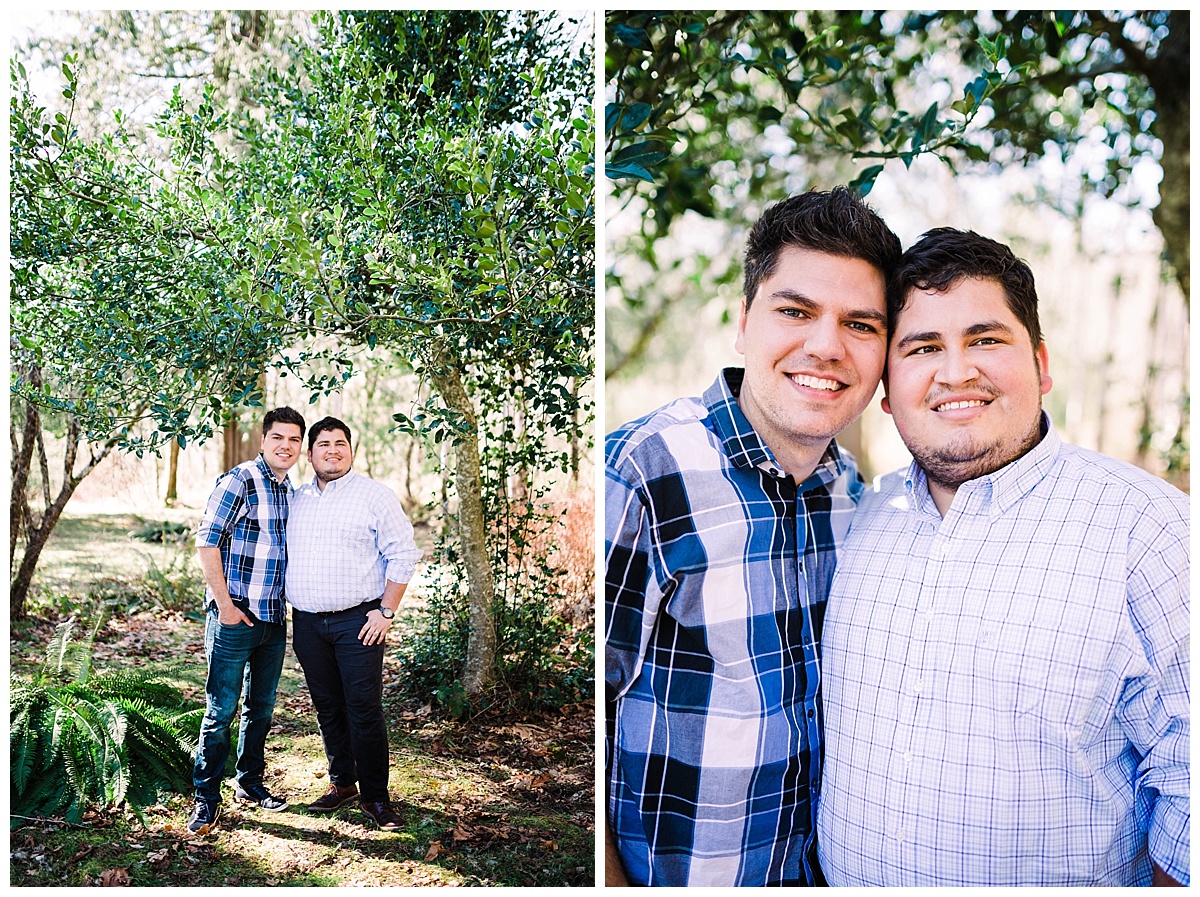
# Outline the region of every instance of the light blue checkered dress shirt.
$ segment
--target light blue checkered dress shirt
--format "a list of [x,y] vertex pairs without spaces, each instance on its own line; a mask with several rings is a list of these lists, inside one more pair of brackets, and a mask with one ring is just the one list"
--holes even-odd
[[919,467],[891,476],[864,497],[839,560],[825,624],[823,661],[826,755],[818,819],[821,865],[831,885],[1145,885],[1151,880],[1151,859],[1185,885],[1189,880],[1189,511],[1187,495],[1135,467],[1063,443],[1046,419],[1046,436],[1034,450],[1001,470],[961,486],[944,520],[938,515]]
[[286,574],[287,599],[293,607],[306,612],[327,612],[344,610],[382,597],[387,581],[408,584],[423,553],[415,544],[414,530],[393,490],[384,484],[351,471],[320,489],[315,478],[297,489],[292,500],[287,533],[288,564]]

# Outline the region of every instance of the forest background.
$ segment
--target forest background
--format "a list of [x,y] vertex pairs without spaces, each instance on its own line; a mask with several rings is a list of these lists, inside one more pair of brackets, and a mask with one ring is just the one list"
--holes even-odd
[[[881,214],[907,247],[932,226],[968,228],[1011,245],[1035,272],[1054,388],[1043,402],[1065,439],[1147,468],[1185,490],[1190,490],[1190,13],[1184,10],[1119,12],[987,11],[610,11],[605,24],[605,160],[610,181],[605,199],[605,428],[609,430],[680,395],[700,395],[723,366],[742,364],[733,350],[745,235],[768,204],[805,189],[850,184]],[[877,401],[843,437],[870,477],[896,469],[910,458]]]
[[[592,468],[594,324],[593,23],[590,16],[531,12],[130,11],[61,13],[10,57],[11,590],[14,884],[536,884],[592,881],[594,810]],[[261,413],[286,402],[313,420],[335,413],[355,429],[356,469],[393,485],[414,520],[425,553],[387,669],[394,777],[410,825],[397,837],[365,831],[355,813],[321,821],[290,810],[268,823],[246,812],[205,843],[182,843],[203,660],[199,645],[202,588],[190,539],[216,474],[257,452]],[[287,664],[272,740],[275,785],[299,805],[320,791],[323,758],[298,672]]]

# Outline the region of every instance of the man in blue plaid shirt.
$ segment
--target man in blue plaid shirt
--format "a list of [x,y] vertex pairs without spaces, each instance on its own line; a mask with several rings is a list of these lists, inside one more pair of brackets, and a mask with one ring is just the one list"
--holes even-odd
[[284,809],[288,804],[270,793],[264,784],[266,734],[269,730],[286,647],[286,608],[284,600],[285,532],[292,486],[286,475],[300,457],[305,424],[301,414],[286,406],[269,412],[263,420],[261,451],[257,458],[239,465],[220,477],[210,498],[197,537],[197,550],[206,585],[205,651],[208,662],[206,703],[194,768],[195,807],[187,827],[195,835],[209,832],[220,813],[220,786],[231,743],[231,724],[241,698],[242,710],[236,766],[236,798],[272,812]]
[[746,368],[725,370],[702,397],[678,400],[609,434],[606,446],[606,885],[823,885],[817,862],[814,825],[822,752],[818,661],[822,618],[839,546],[863,486],[854,461],[833,439],[869,404],[881,377],[886,351],[885,279],[900,256],[900,241],[856,194],[842,188],[794,196],[770,208],[751,231],[746,252],[744,295],[736,342]]

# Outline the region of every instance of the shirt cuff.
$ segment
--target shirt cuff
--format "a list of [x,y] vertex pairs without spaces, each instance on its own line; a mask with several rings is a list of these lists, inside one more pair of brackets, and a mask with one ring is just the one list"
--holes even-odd
[[1190,885],[1190,801],[1185,798],[1160,795],[1155,804],[1148,835],[1148,845],[1151,859],[1169,875],[1183,886]]
[[386,580],[401,584],[408,584],[415,574],[416,564],[412,562],[400,561],[388,561],[385,572]]

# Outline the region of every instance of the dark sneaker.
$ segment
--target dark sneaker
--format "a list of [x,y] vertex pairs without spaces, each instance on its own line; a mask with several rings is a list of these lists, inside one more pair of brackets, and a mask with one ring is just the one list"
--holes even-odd
[[356,785],[341,787],[331,783],[327,791],[319,798],[307,806],[309,810],[319,812],[332,812],[358,795],[358,789]]
[[216,801],[211,801],[197,797],[194,810],[187,825],[189,833],[195,835],[206,835],[213,829],[220,814],[220,804]]
[[403,818],[393,809],[388,801],[378,802],[369,802],[363,801],[360,805],[362,810],[379,829],[391,831],[403,828],[404,824]]
[[235,786],[235,799],[257,805],[261,809],[271,812],[277,812],[287,808],[288,803],[274,796],[261,784],[244,787],[239,784]]

